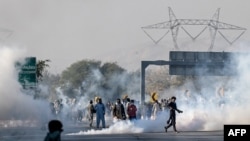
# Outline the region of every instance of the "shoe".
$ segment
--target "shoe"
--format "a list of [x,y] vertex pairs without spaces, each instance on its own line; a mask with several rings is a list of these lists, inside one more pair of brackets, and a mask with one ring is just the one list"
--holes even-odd
[[167,132],[167,127],[165,125],[164,129],[165,127],[165,132]]
[[181,133],[179,131],[175,131],[176,134]]

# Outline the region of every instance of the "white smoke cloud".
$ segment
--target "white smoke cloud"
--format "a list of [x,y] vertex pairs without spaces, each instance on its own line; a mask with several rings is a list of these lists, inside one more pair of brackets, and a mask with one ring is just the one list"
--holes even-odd
[[[250,124],[250,106],[249,102],[250,97],[249,92],[250,94],[250,86],[248,82],[250,78],[249,71],[250,56],[247,52],[246,55],[235,58],[237,63],[233,68],[236,68],[237,72],[237,76],[199,76],[195,81],[191,80],[187,80],[184,85],[179,88],[173,88],[166,90],[166,94],[163,94],[162,98],[167,98],[171,96],[177,96],[177,101],[178,108],[184,111],[183,113],[179,114],[177,112],[177,130],[184,131],[204,131],[223,130],[225,124]],[[77,133],[72,133],[67,135],[95,134],[123,133],[131,133],[132,128],[136,133],[149,132],[164,132],[164,126],[166,126],[166,121],[168,118],[168,113],[162,113],[157,120],[153,120],[139,119],[135,122],[131,123],[127,121],[117,122],[112,123],[111,127],[100,130],[95,130],[93,129],[85,131],[81,131]],[[187,102],[185,97],[184,92],[187,88],[190,92],[191,96]],[[223,94],[225,96],[219,96]],[[169,130],[172,131],[171,127]]]
[[113,134],[130,133],[139,133],[143,132],[143,128],[137,127],[136,127],[134,122],[126,121],[115,121],[115,124],[111,125],[109,128],[105,128],[101,130],[96,130],[92,129],[85,131],[81,131],[77,133],[70,133],[66,135],[80,135],[84,134],[82,135],[91,134]]
[[[43,101],[38,100],[34,100],[32,96],[26,94],[22,91],[22,87],[18,81],[18,73],[16,68],[15,67],[15,62],[23,60],[25,56],[26,58],[26,50],[21,48],[13,47],[1,46],[0,49],[0,77],[1,75],[0,84],[0,126],[9,126],[8,122],[12,120],[12,124],[11,126],[17,126],[14,121],[20,121],[23,121],[24,125],[27,120],[31,122],[30,124],[26,125],[27,126],[32,126],[32,121],[35,125],[38,122],[47,122],[48,114],[48,104]],[[5,123],[1,123],[5,121],[7,121]],[[18,125],[22,125],[21,124],[20,122],[19,123]]]
[[[248,73],[249,71],[250,55],[238,57],[238,63],[235,67],[238,71],[238,75],[229,78],[227,77],[203,76],[199,78],[196,82],[188,81],[180,88],[167,90],[167,92],[172,92],[165,95],[167,97],[174,95],[176,95],[178,108],[185,112],[181,114],[177,114],[177,129],[181,131],[196,131],[219,130],[223,130],[223,124],[250,124],[250,111],[248,102],[250,98],[249,94],[249,85],[248,81],[250,77]],[[34,100],[33,97],[22,93],[20,84],[17,81],[17,73],[13,64],[25,56],[25,50],[7,47],[1,47],[0,58],[1,56],[0,67],[0,72],[1,76],[0,83],[0,107],[1,119],[19,119],[40,120],[45,121],[50,117],[40,118],[48,114],[48,103],[38,100]],[[129,133],[154,132],[163,132],[168,117],[168,113],[162,113],[157,120],[143,119],[139,119],[134,122],[125,121],[121,122],[113,122],[109,127],[102,130],[93,130],[95,129],[68,134],[71,135],[92,134]],[[225,104],[223,106],[219,106],[220,97],[218,95],[218,88],[224,85],[224,100]],[[189,89],[194,99],[187,102],[185,102],[184,91],[185,89]],[[92,78],[99,82],[102,78],[96,69],[93,73]],[[79,100],[79,105],[86,105],[90,97],[81,97]],[[58,88],[57,91],[62,99],[66,100],[61,91]],[[139,94],[132,94],[128,96],[137,98]],[[124,76],[121,76],[121,81],[126,84]],[[94,89],[99,88],[92,85]],[[197,84],[199,84],[200,88],[197,88]],[[65,109],[67,106],[65,102]]]

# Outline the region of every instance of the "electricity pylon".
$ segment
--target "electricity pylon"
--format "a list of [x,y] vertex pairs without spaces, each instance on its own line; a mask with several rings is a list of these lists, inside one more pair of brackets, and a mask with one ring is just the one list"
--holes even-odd
[[[176,49],[177,50],[179,50],[178,43],[177,45],[177,40],[178,32],[180,28],[193,40],[194,40],[200,36],[208,27],[211,35],[211,43],[209,48],[210,52],[213,48],[215,40],[217,33],[219,33],[230,45],[232,44],[243,35],[246,30],[246,28],[244,28],[222,22],[219,21],[219,17],[220,9],[218,8],[216,12],[211,19],[177,19],[171,8],[169,6],[169,21],[164,22],[146,26],[142,27],[142,29],[146,34],[149,38],[153,40],[153,42],[157,44],[160,41],[171,31],[172,35],[173,42]],[[193,26],[198,25],[202,25],[206,26],[195,36],[192,36],[183,26],[184,25],[193,25]],[[162,36],[157,40],[153,39],[153,38],[146,30],[148,29],[168,29],[164,35]],[[223,30],[237,30],[241,31],[239,35],[234,38],[233,40],[229,40],[221,31]]]

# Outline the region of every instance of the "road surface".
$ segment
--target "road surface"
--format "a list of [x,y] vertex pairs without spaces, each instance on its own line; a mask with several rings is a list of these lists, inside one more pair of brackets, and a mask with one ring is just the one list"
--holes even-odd
[[[80,134],[76,135],[72,135],[72,133],[79,133],[79,131],[85,131],[90,130],[90,126],[89,128],[86,123],[74,123],[69,126],[65,127],[61,137],[63,141],[157,141],[194,141],[223,141],[223,131],[188,131],[177,133],[170,131],[166,133],[167,132],[161,131],[163,132],[145,133],[131,133],[111,134],[113,133],[105,134],[98,134],[86,135]],[[0,141],[43,141],[44,138],[47,132],[47,129],[42,127],[22,127],[18,126],[20,127],[0,127]],[[92,129],[95,130],[97,129]]]

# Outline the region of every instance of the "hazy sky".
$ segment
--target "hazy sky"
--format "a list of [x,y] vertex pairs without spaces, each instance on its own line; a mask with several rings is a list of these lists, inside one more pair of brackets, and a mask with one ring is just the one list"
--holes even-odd
[[[156,45],[146,36],[140,27],[167,21],[168,21],[168,7],[171,7],[178,18],[191,19],[208,19],[212,17],[217,8],[221,8],[220,13],[220,21],[246,28],[250,26],[249,12],[250,14],[249,0],[202,0],[108,0],[16,0],[0,0],[0,38],[3,45],[10,47],[24,48],[27,52],[27,56],[34,56],[41,60],[47,59],[51,59],[50,68],[51,72],[58,73],[70,66],[70,64],[83,59],[91,59],[115,62],[126,69],[131,70],[139,69],[141,60],[168,60],[168,51],[173,49],[173,43],[170,36]],[[245,50],[249,45],[249,39],[250,35],[247,30],[244,35],[232,46],[218,50]],[[12,35],[7,38],[2,29],[7,29],[13,31]],[[209,48],[203,44],[198,48],[205,51]]]

